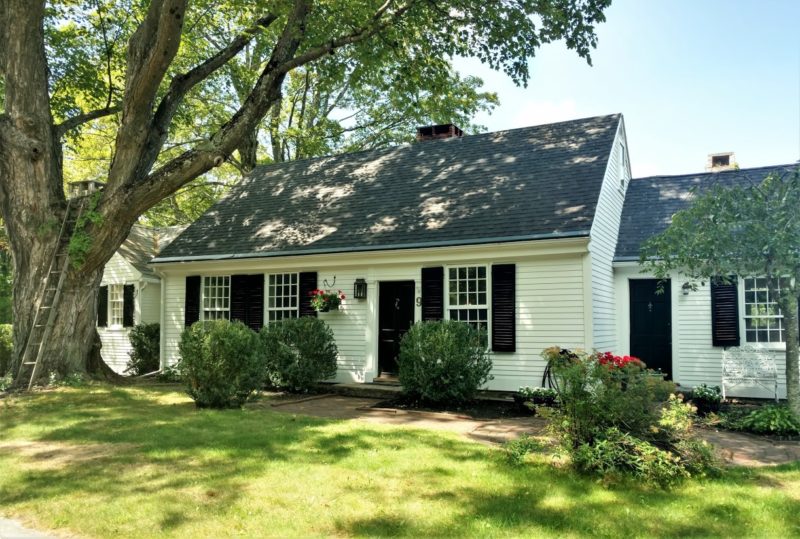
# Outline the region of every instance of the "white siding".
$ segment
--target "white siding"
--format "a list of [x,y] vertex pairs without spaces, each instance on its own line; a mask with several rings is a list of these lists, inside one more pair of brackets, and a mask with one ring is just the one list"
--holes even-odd
[[138,290],[136,297],[137,305],[137,315],[136,317],[137,323],[158,323],[160,320],[160,283],[149,281],[143,281],[141,286]]
[[614,282],[612,262],[617,243],[620,221],[625,194],[630,177],[630,172],[627,162],[627,157],[623,158],[623,152],[627,153],[627,145],[624,124],[621,120],[609,159],[590,234],[591,271],[593,347],[600,350],[613,350],[616,342],[614,303]]
[[[688,295],[682,295],[681,286],[685,280],[675,273],[671,279],[673,379],[687,389],[703,383],[710,385],[720,385],[723,348],[712,346],[711,322],[711,297],[708,285],[699,285],[697,291],[690,291]],[[630,333],[629,280],[649,277],[640,273],[637,266],[615,268],[615,284],[617,292],[617,325],[620,337],[617,347],[620,353],[629,353]],[[772,348],[770,352],[776,361],[779,381],[779,395],[785,398],[785,353],[783,348],[778,349]],[[769,397],[770,393],[760,388],[741,385],[730,390],[729,395],[744,397]]]
[[[549,346],[586,347],[588,340],[586,324],[587,312],[583,283],[588,279],[584,267],[585,245],[584,241],[568,253],[538,252],[535,247],[508,246],[456,249],[430,249],[419,255],[404,257],[402,253],[377,253],[370,256],[352,254],[333,258],[327,255],[214,263],[188,263],[172,267],[160,267],[166,276],[162,282],[165,287],[166,303],[164,327],[162,333],[164,354],[167,365],[178,361],[178,344],[184,325],[185,276],[199,275],[294,271],[318,271],[318,287],[342,290],[347,296],[339,311],[318,314],[333,330],[340,354],[337,382],[370,382],[377,374],[378,284],[382,281],[416,281],[416,297],[420,296],[420,268],[438,265],[516,263],[517,330],[516,353],[493,353],[493,378],[487,388],[499,390],[515,390],[522,385],[540,385],[544,362],[540,355],[541,350]],[[368,284],[367,300],[352,299],[355,278],[365,278]],[[415,319],[420,320],[421,308],[416,306]],[[562,245],[557,242],[546,245]]]
[[[101,355],[106,363],[116,372],[122,373],[127,365],[131,348],[128,336],[129,330],[120,327],[97,328],[102,344]],[[139,320],[139,311],[138,302],[141,273],[116,252],[106,265],[101,283],[102,285],[117,284],[135,284],[136,288],[135,296],[137,303],[135,310],[135,322]],[[154,320],[158,322],[158,314]]]

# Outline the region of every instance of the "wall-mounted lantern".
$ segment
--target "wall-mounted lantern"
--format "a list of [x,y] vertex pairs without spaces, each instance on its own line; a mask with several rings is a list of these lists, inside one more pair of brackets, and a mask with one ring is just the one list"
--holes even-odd
[[359,278],[355,280],[353,297],[356,299],[366,299],[367,295],[367,283],[364,278]]
[[690,295],[689,294],[692,289],[692,285],[688,282],[684,282],[681,288],[681,289],[684,296]]

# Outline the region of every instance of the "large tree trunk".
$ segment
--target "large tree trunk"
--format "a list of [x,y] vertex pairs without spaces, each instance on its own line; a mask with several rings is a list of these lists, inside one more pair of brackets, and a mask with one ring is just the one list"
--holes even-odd
[[[110,370],[103,363],[96,360],[98,340],[96,328],[97,304],[97,293],[103,270],[96,270],[89,273],[72,269],[67,274],[56,309],[54,325],[51,334],[45,343],[37,381],[47,380],[52,373],[58,378],[73,373],[83,373],[98,377],[107,377]],[[19,371],[19,364],[35,313],[35,306],[41,298],[44,278],[35,276],[35,272],[26,273],[18,272],[14,285],[15,342],[16,360],[13,372],[23,374],[15,381],[18,386],[27,385],[32,371],[30,366]],[[31,266],[38,268],[48,268],[50,252],[30,259]],[[95,361],[87,361],[94,356]]]
[[800,419],[800,346],[798,342],[798,297],[788,297],[785,301],[781,301],[781,308],[784,318],[784,322],[786,330],[786,356],[785,358],[786,366],[787,401],[789,406],[796,418]]

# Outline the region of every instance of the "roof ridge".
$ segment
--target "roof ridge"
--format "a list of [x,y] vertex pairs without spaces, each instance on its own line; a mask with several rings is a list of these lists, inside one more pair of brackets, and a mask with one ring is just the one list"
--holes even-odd
[[[254,173],[289,165],[294,164],[299,164],[326,159],[336,159],[372,153],[379,155],[389,153],[393,151],[414,147],[418,142],[410,142],[382,148],[376,148],[353,151],[279,162],[267,163],[258,165],[245,176],[249,179]],[[427,145],[433,145],[450,142],[454,140],[460,140],[494,136],[520,131],[553,126],[558,126],[571,123],[580,123],[592,120],[623,117],[621,112],[602,115],[598,115],[554,122],[544,123],[495,131],[489,131],[482,133],[468,134],[461,137],[452,137],[423,141]]]
[[710,175],[716,176],[737,173],[767,169],[773,169],[785,167],[788,168],[795,168],[800,167],[800,162],[786,164],[766,165],[755,167],[723,170],[715,172],[711,171],[696,172],[694,173],[655,175],[633,178],[632,177],[631,182],[643,180],[664,179],[683,178],[687,178]]

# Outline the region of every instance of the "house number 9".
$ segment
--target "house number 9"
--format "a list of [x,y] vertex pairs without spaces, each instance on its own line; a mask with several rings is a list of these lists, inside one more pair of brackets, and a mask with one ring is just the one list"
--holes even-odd
[[419,295],[415,300],[416,306],[421,306],[422,304],[422,299]]

